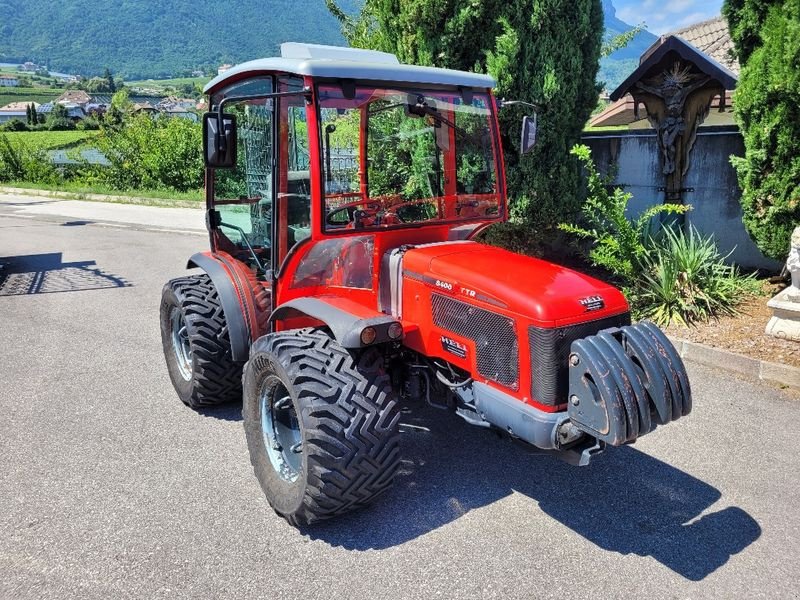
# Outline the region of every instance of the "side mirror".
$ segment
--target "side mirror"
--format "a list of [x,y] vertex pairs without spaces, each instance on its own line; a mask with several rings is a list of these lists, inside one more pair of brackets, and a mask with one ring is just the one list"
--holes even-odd
[[520,153],[525,154],[532,150],[536,143],[537,133],[537,115],[535,112],[533,116],[524,116],[522,123],[521,141],[520,148]]
[[236,118],[233,114],[223,114],[223,131],[219,132],[219,115],[213,112],[203,114],[203,140],[204,158],[206,167],[218,169],[231,169],[236,167],[237,159]]

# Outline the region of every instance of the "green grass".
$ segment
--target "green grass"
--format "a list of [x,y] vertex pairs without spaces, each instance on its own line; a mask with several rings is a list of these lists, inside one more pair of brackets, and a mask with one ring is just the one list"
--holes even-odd
[[63,89],[38,87],[8,87],[0,88],[0,107],[4,106],[13,102],[27,102],[46,103],[52,101],[63,93]]
[[91,146],[91,140],[97,136],[98,131],[33,131],[29,132],[10,132],[0,133],[0,135],[5,135],[13,143],[22,143],[33,149],[40,150],[71,149]]
[[[178,192],[167,190],[145,190],[121,191],[99,184],[89,184],[77,182],[64,182],[54,185],[25,182],[10,182],[2,184],[0,188],[5,187],[26,189],[34,191],[49,192],[65,192],[73,199],[169,207],[201,207],[204,200],[204,193],[202,189],[190,192]],[[90,198],[92,194],[108,196],[102,199]]]

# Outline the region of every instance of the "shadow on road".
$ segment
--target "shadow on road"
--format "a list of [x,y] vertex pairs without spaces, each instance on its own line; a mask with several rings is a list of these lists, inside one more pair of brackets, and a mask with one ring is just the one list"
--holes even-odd
[[[410,431],[403,436],[403,462],[393,490],[369,509],[307,528],[304,533],[315,539],[354,550],[381,549],[404,543],[458,519],[469,510],[483,507],[517,491],[536,501],[542,511],[601,548],[617,553],[650,556],[689,580],[699,581],[726,563],[731,556],[743,550],[760,536],[761,530],[757,522],[741,508],[731,507],[705,513],[722,495],[713,486],[629,446],[610,449],[586,468],[573,467],[551,457],[533,455],[485,430],[470,429],[456,417],[437,413],[411,422],[430,428],[430,433]],[[542,534],[532,519],[518,523],[519,529],[530,529],[531,538]]]
[[195,412],[205,417],[209,417],[224,421],[242,421],[242,406],[241,402],[231,402],[223,404],[206,407],[202,407],[195,409]]
[[129,287],[133,285],[120,277],[103,271],[97,267],[95,261],[87,261],[63,263],[62,253],[53,253],[5,257],[0,257],[0,296],[9,296],[92,290],[100,289]]

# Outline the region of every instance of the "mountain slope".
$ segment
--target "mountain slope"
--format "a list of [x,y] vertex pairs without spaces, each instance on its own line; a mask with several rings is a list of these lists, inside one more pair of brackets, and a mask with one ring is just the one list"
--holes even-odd
[[[638,58],[657,40],[657,36],[644,29],[625,47],[618,50],[608,57],[601,59],[598,80],[604,82],[606,89],[612,92],[638,65]],[[605,30],[604,38],[606,41],[620,34],[632,30],[633,26],[622,21],[616,17],[616,11],[611,0],[603,0],[603,6]]]
[[[34,60],[54,70],[97,75],[107,66],[115,72],[128,78],[168,76],[200,66],[215,66],[223,62],[237,62],[275,54],[282,41],[302,41],[343,45],[338,22],[330,15],[323,0],[309,0],[300,4],[289,0],[239,0],[232,2],[201,0],[170,0],[166,3],[147,0],[72,0],[50,3],[15,0],[0,0],[0,61]],[[350,0],[341,4],[347,9],[354,9],[359,0]]]

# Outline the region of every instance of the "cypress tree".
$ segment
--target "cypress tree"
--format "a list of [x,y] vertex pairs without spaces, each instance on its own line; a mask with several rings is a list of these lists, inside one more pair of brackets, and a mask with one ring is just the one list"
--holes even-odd
[[496,96],[535,103],[541,106],[537,147],[528,155],[520,156],[518,150],[522,115],[531,111],[518,107],[507,107],[500,115],[502,137],[513,213],[536,231],[551,228],[575,215],[579,206],[579,169],[576,159],[569,154],[596,104],[599,91],[596,82],[603,31],[602,0],[444,0],[366,0],[361,14],[355,18],[349,17],[331,0],[326,0],[329,9],[342,22],[344,35],[353,46],[393,52],[402,62],[489,73],[497,80]]
[[759,248],[766,256],[779,260],[785,260],[793,229],[800,224],[800,156],[796,150],[800,145],[800,113],[798,106],[800,91],[800,0],[726,0],[723,11],[729,23],[737,55],[741,64],[741,72],[734,100],[735,114],[744,138],[745,157],[731,157],[742,189],[741,201],[745,226]]

